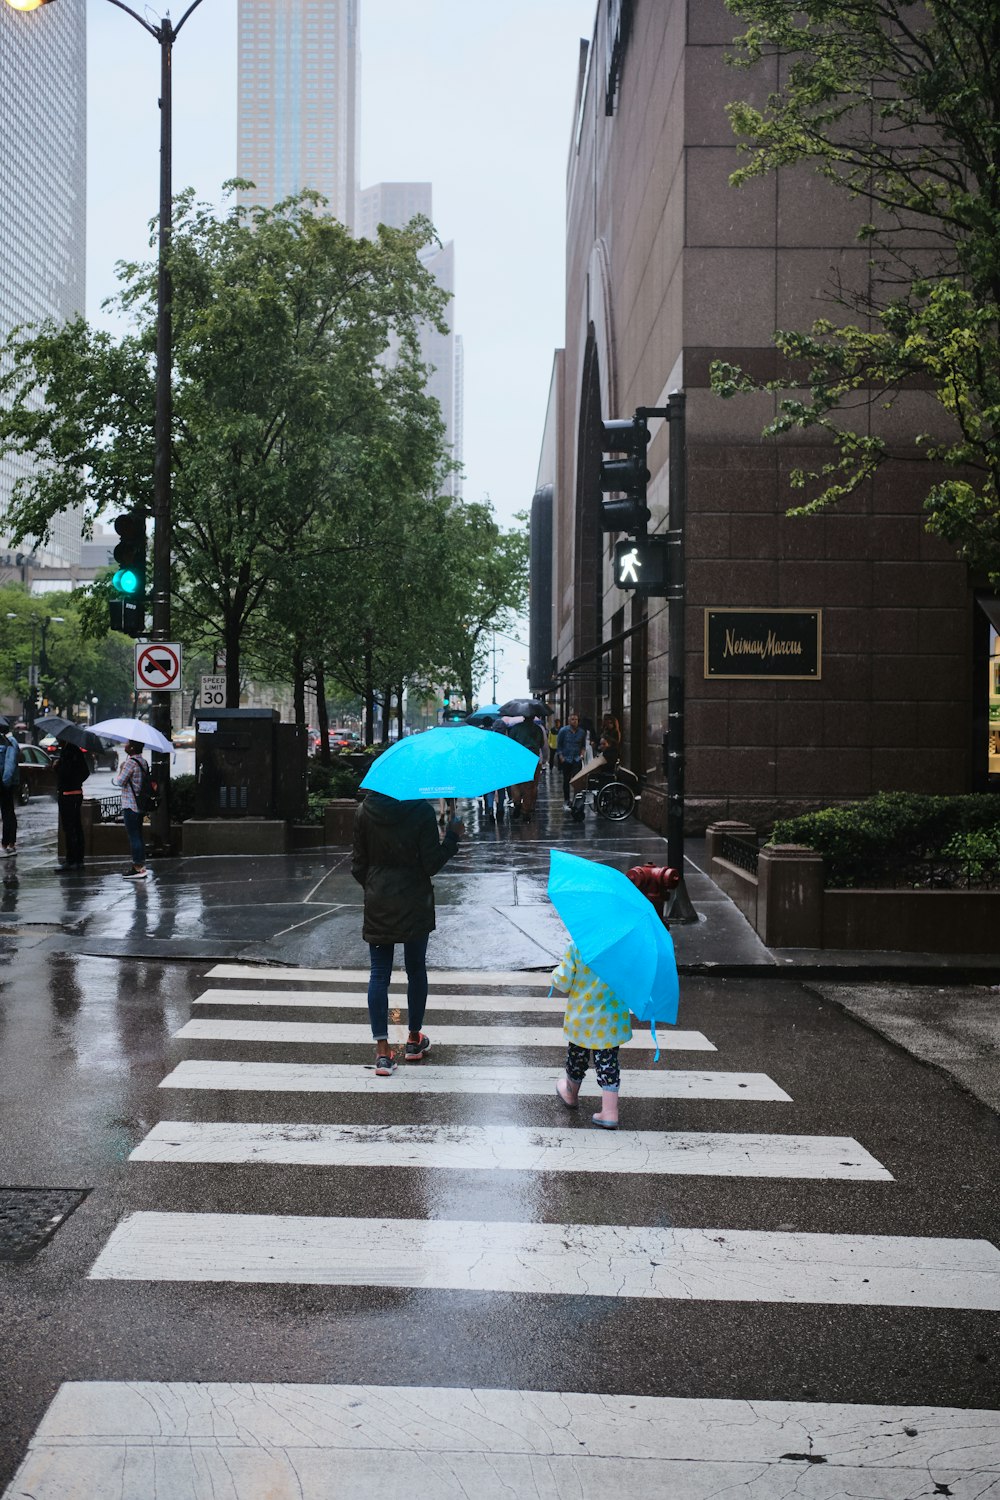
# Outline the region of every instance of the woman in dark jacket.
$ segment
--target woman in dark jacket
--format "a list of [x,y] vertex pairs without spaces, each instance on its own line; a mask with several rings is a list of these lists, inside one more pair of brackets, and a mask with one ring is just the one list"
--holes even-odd
[[403,943],[407,985],[409,1034],[404,1053],[405,1062],[421,1061],[431,1044],[421,1029],[427,998],[426,952],[429,933],[435,929],[434,895],[431,877],[455,855],[464,824],[452,818],[441,842],[432,805],[425,801],[400,801],[371,791],[357,810],[354,825],[352,875],[365,888],[363,938],[369,944],[371,959],[368,1004],[373,1036],[376,1043],[376,1075],[389,1076],[397,1066],[388,1042],[388,993],[395,944]]

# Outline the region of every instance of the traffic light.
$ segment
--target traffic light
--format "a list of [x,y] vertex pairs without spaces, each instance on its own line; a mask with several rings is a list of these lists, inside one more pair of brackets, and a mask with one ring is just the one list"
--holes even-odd
[[649,474],[646,464],[646,452],[649,440],[648,428],[644,418],[636,416],[631,419],[613,420],[602,424],[602,452],[624,457],[602,457],[600,476],[600,489],[615,495],[614,499],[601,499],[601,530],[645,535],[650,512],[646,504],[646,490]]
[[146,581],[146,546],[145,513],[140,509],[134,509],[117,517],[113,524],[120,540],[113,553],[116,569],[111,581],[113,590],[123,598],[140,604],[144,601]]
[[143,635],[145,628],[146,553],[145,512],[137,508],[118,516],[112,524],[120,539],[112,554],[116,567],[110,583],[115,595],[109,602],[110,627],[134,638]]
[[446,710],[450,707],[451,701],[451,697],[450,690],[446,690],[443,697],[443,706]]

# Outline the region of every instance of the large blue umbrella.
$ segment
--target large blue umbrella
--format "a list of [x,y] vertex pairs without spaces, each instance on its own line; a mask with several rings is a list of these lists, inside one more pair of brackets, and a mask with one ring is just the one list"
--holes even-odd
[[398,741],[378,758],[361,782],[362,788],[379,792],[398,800],[414,800],[444,797],[476,797],[499,788],[532,780],[539,760],[535,754],[503,736],[485,733],[468,724],[434,729]]
[[678,977],[671,938],[654,906],[622,873],[610,867],[553,849],[550,856],[549,896],[585,962],[629,1008],[638,1019],[650,1021],[654,1044],[656,1022],[676,1023],[679,999]]

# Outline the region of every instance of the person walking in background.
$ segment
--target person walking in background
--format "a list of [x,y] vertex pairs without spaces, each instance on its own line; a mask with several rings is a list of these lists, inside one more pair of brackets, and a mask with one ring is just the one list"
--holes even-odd
[[591,1116],[594,1124],[602,1129],[617,1129],[619,1124],[618,1101],[620,1080],[619,1047],[633,1036],[629,1008],[583,961],[577,946],[572,942],[552,975],[553,986],[567,994],[563,1028],[568,1044],[565,1078],[557,1082],[556,1091],[563,1104],[570,1109],[577,1109],[579,1092],[592,1054],[602,1095],[602,1108]]
[[0,736],[0,819],[2,823],[2,850],[4,857],[16,854],[17,827],[16,802],[20,782],[18,741],[10,731],[8,721],[2,721],[4,730]]
[[548,754],[548,769],[552,769],[557,764],[557,747],[558,733],[561,727],[561,720],[557,718],[552,721],[547,734]]
[[432,877],[455,855],[465,825],[452,818],[440,842],[434,810],[427,801],[400,801],[377,792],[369,792],[355,814],[351,873],[364,889],[363,939],[369,944],[370,962],[368,1009],[376,1050],[375,1071],[378,1076],[391,1076],[397,1065],[388,1041],[388,993],[396,943],[402,943],[407,980],[408,1038],[405,1045],[404,1062],[420,1062],[430,1047],[430,1040],[422,1030],[428,991],[426,953],[429,936],[436,926]]
[[564,802],[565,809],[569,810],[571,803],[570,780],[582,770],[583,757],[586,737],[577,715],[574,711],[569,717],[568,723],[560,729],[557,739],[557,758],[562,770]]
[[145,778],[149,777],[149,766],[143,755],[143,745],[137,741],[127,741],[124,746],[125,757],[112,783],[122,791],[122,814],[130,846],[131,864],[123,873],[123,878],[134,880],[143,880],[147,878],[145,847],[142,829],[144,813],[139,810],[138,799],[142,791]]
[[63,834],[66,860],[58,867],[61,872],[83,867],[85,858],[84,839],[82,824],[83,783],[90,774],[89,763],[83,750],[73,743],[61,740],[57,771],[57,797],[59,821]]
[[525,821],[531,820],[537,797],[537,787],[541,769],[541,759],[546,743],[546,734],[543,724],[537,719],[524,719],[508,727],[508,736],[536,755],[537,762],[533,780],[511,786],[509,790],[512,806],[512,821],[523,816]]

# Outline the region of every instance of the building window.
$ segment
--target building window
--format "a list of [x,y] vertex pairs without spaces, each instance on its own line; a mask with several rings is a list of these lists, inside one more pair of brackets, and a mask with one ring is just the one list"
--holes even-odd
[[612,116],[615,111],[616,98],[622,70],[623,60],[628,43],[633,14],[633,0],[606,0],[606,58],[607,64],[605,102],[605,115]]

